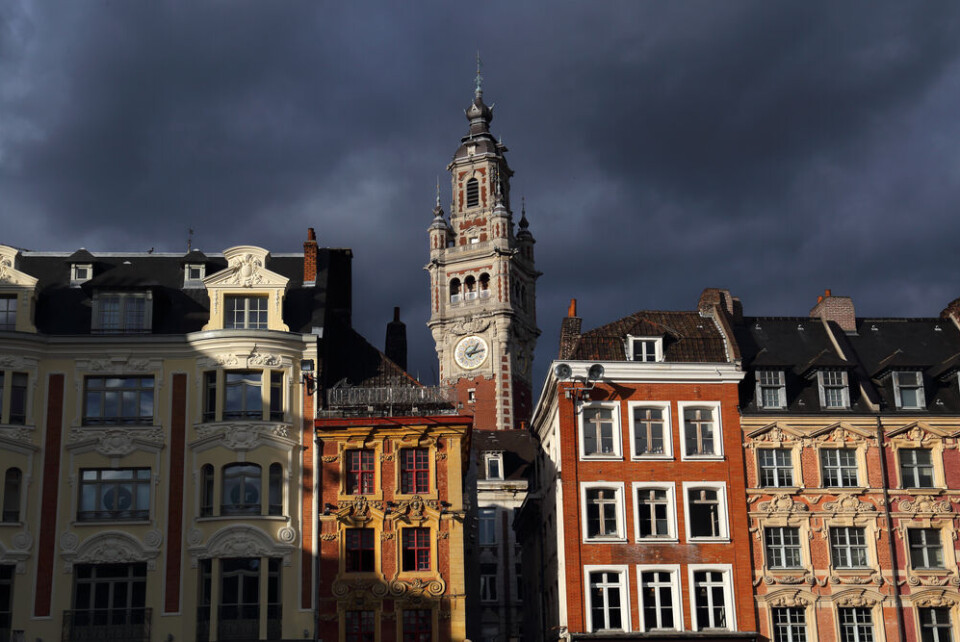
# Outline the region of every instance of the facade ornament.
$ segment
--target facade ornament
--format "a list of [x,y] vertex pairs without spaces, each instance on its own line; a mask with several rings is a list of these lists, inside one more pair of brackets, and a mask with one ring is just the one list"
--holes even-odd
[[952,607],[957,605],[958,601],[956,597],[945,592],[935,595],[925,595],[921,597],[913,597],[911,601],[916,607]]
[[435,459],[438,461],[446,460],[447,458],[447,454],[443,452],[436,452]]
[[0,355],[0,367],[9,368],[20,368],[24,367],[24,359],[10,355]]
[[878,600],[861,592],[858,594],[848,594],[840,596],[836,599],[836,604],[845,607],[872,607],[877,604]]
[[382,453],[381,451],[380,457],[380,461],[383,462],[387,462],[394,461],[396,456],[392,453]]
[[445,531],[438,531],[437,534],[437,539],[440,540],[445,540],[449,539],[449,532]]
[[809,597],[799,594],[799,592],[790,593],[782,594],[767,600],[767,604],[773,607],[806,607],[811,603],[811,599]]
[[934,498],[921,496],[912,501],[910,500],[901,500],[898,505],[899,512],[916,513],[928,513],[932,514],[953,512],[950,503],[946,500],[938,501]]
[[394,533],[392,532],[388,532],[382,531],[381,534],[381,540],[390,540],[394,539]]
[[295,542],[296,538],[296,531],[294,528],[287,526],[280,528],[277,535],[278,540],[286,544],[291,544]]
[[[66,572],[71,573],[74,565],[80,563],[90,563],[94,564],[146,562],[149,568],[155,568],[155,560],[160,553],[159,546],[151,546],[145,542],[141,542],[129,534],[118,531],[108,531],[100,533],[89,538],[78,545],[74,545],[74,540],[68,540],[65,533],[61,538],[61,555],[66,561]],[[67,545],[73,548],[63,548]]]
[[31,547],[33,539],[29,532],[25,530],[23,530],[14,535],[12,539],[12,542],[15,549],[21,551],[28,551]]
[[421,578],[416,578],[411,581],[394,580],[389,585],[389,592],[393,597],[422,595],[438,596],[442,595],[446,589],[446,584],[442,578],[426,581]]
[[282,365],[282,359],[279,355],[273,354],[267,354],[261,353],[255,349],[254,350],[247,359],[247,364],[250,366],[275,367]]
[[930,586],[941,587],[951,585],[957,586],[960,582],[960,578],[956,575],[942,576],[937,576],[925,575],[919,576],[910,574],[907,578],[907,584],[912,587],[921,586]]
[[782,512],[793,513],[805,513],[810,510],[805,504],[796,501],[788,494],[782,493],[776,495],[769,501],[763,502],[758,505],[758,510],[768,513]]
[[322,541],[336,541],[338,538],[338,533],[324,533],[319,536]]
[[788,585],[808,584],[811,585],[817,584],[815,578],[811,575],[806,574],[802,575],[772,575],[768,574],[763,577],[763,582],[767,585],[783,584]]
[[321,457],[321,461],[325,463],[331,463],[339,461],[340,458],[339,455],[325,455]]
[[877,510],[874,505],[864,502],[852,495],[843,495],[833,501],[824,503],[823,510],[835,513],[861,513],[874,512]]
[[5,282],[13,281],[14,263],[12,258],[8,256],[0,256],[0,281]]
[[3,438],[27,444],[33,444],[33,428],[29,428],[20,426],[16,427],[8,427],[0,427],[0,438]]
[[291,544],[275,540],[258,528],[244,525],[233,525],[221,529],[209,538],[206,546],[190,546],[190,553],[195,558],[264,557],[275,557],[288,554],[292,548]]
[[228,269],[234,272],[225,282],[229,284],[238,285],[245,287],[250,287],[261,284],[264,278],[260,270],[263,268],[263,261],[258,257],[251,253],[245,253],[230,260],[228,264]]
[[151,548],[159,548],[162,542],[162,532],[158,529],[153,529],[146,533],[143,541],[145,545]]
[[199,545],[203,540],[203,535],[201,530],[195,528],[191,529],[188,535],[188,543],[193,546]]
[[484,332],[490,325],[490,320],[472,317],[464,317],[459,319],[450,329],[453,334],[457,336],[461,336],[469,334],[478,334]]

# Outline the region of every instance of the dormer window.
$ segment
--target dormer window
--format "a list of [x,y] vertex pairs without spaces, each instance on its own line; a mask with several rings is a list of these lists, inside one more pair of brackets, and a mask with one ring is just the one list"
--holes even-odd
[[86,263],[75,263],[71,265],[71,271],[70,282],[71,286],[78,286],[92,278],[92,264]]
[[479,194],[480,196],[479,182],[476,178],[472,178],[467,181],[466,188],[466,207],[475,207],[479,205]]
[[504,478],[503,467],[503,456],[502,452],[496,451],[484,452],[484,458],[485,478],[488,480],[501,480]]
[[184,279],[184,287],[195,287],[200,288],[204,287],[202,281],[205,277],[205,265],[201,263],[202,264],[188,264],[185,266]]
[[920,409],[925,408],[925,402],[922,373],[918,371],[894,371],[893,376],[894,391],[896,407],[902,409]]
[[0,330],[5,330],[12,331],[16,329],[17,311],[17,295],[0,295]]
[[644,362],[658,362],[663,360],[662,349],[662,338],[658,337],[629,337],[628,342],[628,356],[630,360]]
[[850,403],[848,380],[847,372],[839,370],[822,370],[817,373],[821,408],[826,409],[849,409]]
[[95,333],[108,334],[128,334],[149,333],[152,328],[152,294],[148,292],[115,292],[101,293],[94,294],[92,328]]
[[756,372],[757,386],[757,398],[759,406],[764,409],[782,409],[786,407],[786,395],[784,379],[784,372],[781,370],[760,370]]
[[225,300],[225,310],[224,327],[228,329],[268,329],[267,296],[244,296],[226,295]]

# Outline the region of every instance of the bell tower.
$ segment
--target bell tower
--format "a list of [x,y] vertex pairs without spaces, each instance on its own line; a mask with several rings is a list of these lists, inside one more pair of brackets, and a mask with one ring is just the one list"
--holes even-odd
[[514,429],[529,421],[532,410],[532,361],[536,340],[541,331],[536,327],[535,286],[540,273],[534,269],[534,242],[523,207],[518,224],[514,222],[510,190],[511,171],[504,156],[508,149],[489,132],[494,108],[484,104],[479,59],[474,98],[465,113],[469,123],[469,133],[463,137],[448,168],[453,196],[448,220],[441,206],[439,184],[433,222],[429,228],[430,262],[425,269],[430,273],[431,315],[428,325],[434,338],[439,361],[440,384],[454,387],[465,412],[473,411],[475,429]]

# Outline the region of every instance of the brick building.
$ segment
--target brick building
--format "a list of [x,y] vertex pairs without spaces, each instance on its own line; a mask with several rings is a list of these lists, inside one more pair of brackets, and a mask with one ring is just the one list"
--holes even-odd
[[748,529],[738,411],[738,385],[743,376],[727,319],[729,300],[720,290],[706,290],[695,312],[639,312],[582,334],[574,303],[562,326],[559,357],[551,367],[531,424],[541,443],[536,490],[530,494],[516,521],[523,544],[524,582],[534,599],[526,604],[525,640],[600,639],[615,634],[616,639],[752,639],[756,638],[750,552],[744,541]]
[[900,640],[942,642],[957,639],[960,577],[957,567],[957,505],[960,500],[960,390],[957,375],[960,364],[960,341],[956,302],[937,319],[857,319],[852,300],[826,292],[806,318],[733,318],[746,374],[741,390],[742,426],[746,456],[747,496],[760,632],[766,637],[783,642]]

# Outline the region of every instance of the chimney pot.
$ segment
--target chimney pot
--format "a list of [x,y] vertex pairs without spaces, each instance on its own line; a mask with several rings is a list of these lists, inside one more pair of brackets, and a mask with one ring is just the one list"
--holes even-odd
[[822,302],[824,297],[822,295],[818,295],[817,300],[817,302],[818,304]]
[[825,289],[825,296],[828,297],[832,296],[831,289]]
[[568,309],[568,317],[577,317],[577,300],[574,298],[572,298]]

